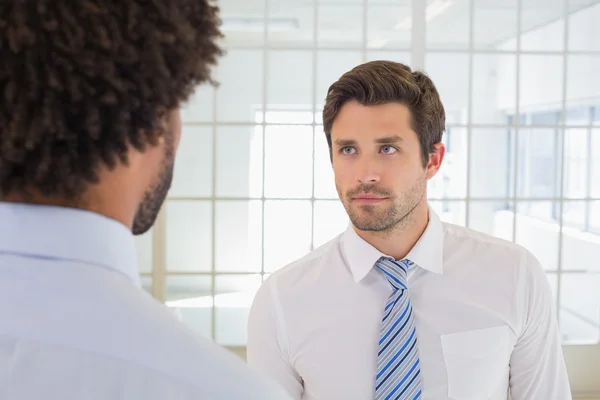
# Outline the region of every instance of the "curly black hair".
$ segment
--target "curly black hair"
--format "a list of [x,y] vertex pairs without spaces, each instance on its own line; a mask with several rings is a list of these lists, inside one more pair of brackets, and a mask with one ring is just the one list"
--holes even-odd
[[223,53],[218,43],[221,36],[219,10],[210,0],[1,0],[0,5],[0,195],[19,194],[25,196],[32,190],[43,195],[75,199],[90,185],[98,181],[97,173],[101,164],[113,169],[118,163],[126,163],[129,145],[141,151],[157,143],[167,114],[187,100],[197,85],[204,83],[216,84],[211,75],[211,69]]

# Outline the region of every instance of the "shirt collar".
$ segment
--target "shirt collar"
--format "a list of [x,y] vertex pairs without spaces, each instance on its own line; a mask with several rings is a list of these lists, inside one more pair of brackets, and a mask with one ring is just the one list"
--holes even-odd
[[[443,274],[443,225],[438,215],[429,206],[428,210],[429,216],[429,222],[424,232],[406,257],[406,258],[426,270],[438,274]],[[341,239],[343,252],[352,272],[355,282],[360,282],[369,272],[380,257],[391,257],[378,250],[359,236],[355,230],[351,222]]]
[[116,271],[128,277],[137,287],[141,286],[137,265],[137,255],[134,237],[130,231],[120,223],[96,213],[72,208],[0,202],[0,252],[61,260],[81,262]]

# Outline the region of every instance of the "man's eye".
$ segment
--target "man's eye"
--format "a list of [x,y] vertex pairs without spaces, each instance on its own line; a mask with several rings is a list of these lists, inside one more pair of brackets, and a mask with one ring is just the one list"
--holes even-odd
[[388,154],[392,154],[398,151],[397,150],[395,147],[389,146],[383,146],[381,150],[383,153]]

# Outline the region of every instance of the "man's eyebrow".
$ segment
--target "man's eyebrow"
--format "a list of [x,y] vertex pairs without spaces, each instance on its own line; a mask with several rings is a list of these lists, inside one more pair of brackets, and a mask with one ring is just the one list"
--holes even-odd
[[[401,142],[403,140],[400,136],[396,135],[392,136],[384,137],[376,139],[375,138],[375,142],[379,144],[392,144]],[[338,146],[341,147],[349,146],[353,146],[357,144],[356,140],[350,139],[336,139],[334,143]]]
[[356,145],[357,142],[355,140],[349,139],[336,139],[335,142],[336,145],[340,147],[342,147]]
[[375,139],[376,143],[383,144],[390,144],[397,143],[403,141],[403,140],[400,136],[396,135],[392,136]]

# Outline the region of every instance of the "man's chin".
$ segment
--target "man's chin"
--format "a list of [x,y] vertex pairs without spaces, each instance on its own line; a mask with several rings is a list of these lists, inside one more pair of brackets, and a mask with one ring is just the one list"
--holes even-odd
[[351,221],[355,228],[361,231],[366,231],[375,232],[387,230],[385,222],[378,219],[354,218],[352,218]]
[[359,230],[359,231],[368,232],[384,232],[390,229],[388,228],[382,227],[381,225],[367,224],[353,224],[355,228]]

